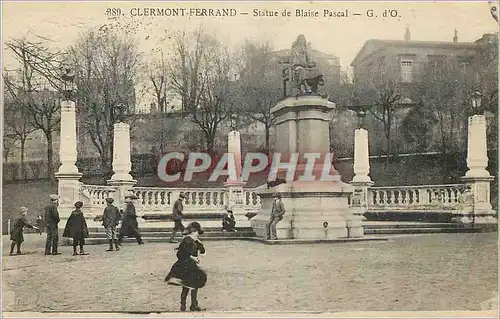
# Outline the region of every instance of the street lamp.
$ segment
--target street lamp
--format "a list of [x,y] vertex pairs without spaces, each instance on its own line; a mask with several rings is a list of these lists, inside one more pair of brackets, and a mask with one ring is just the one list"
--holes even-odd
[[238,116],[235,114],[231,114],[230,117],[230,126],[232,131],[235,131],[237,127],[237,122]]
[[359,103],[356,99],[353,104],[354,105],[349,106],[349,110],[350,109],[355,112],[358,118],[358,129],[360,128],[364,128],[366,113],[367,115],[367,111],[370,107],[371,106],[363,105],[359,104]]
[[72,99],[72,95],[74,88],[74,82],[75,74],[70,68],[66,68],[66,72],[62,75],[63,85],[63,92],[65,99],[66,100],[70,100]]
[[483,114],[483,110],[481,106],[481,101],[482,95],[479,91],[475,91],[472,95],[471,97],[472,105],[472,109],[473,115],[481,115]]

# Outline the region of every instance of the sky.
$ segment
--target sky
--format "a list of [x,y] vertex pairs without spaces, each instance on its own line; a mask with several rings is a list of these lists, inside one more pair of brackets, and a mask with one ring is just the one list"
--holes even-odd
[[[304,34],[314,49],[338,56],[343,70],[348,70],[350,64],[365,42],[370,39],[382,39],[403,40],[405,28],[409,27],[412,40],[427,41],[451,41],[457,28],[459,42],[471,42],[481,37],[485,33],[497,32],[498,26],[490,14],[488,2],[415,2],[322,2],[316,1],[302,2],[144,2],[28,2],[2,2],[2,37],[4,41],[12,37],[17,37],[37,35],[50,38],[53,46],[63,48],[72,44],[81,32],[89,28],[112,22],[106,14],[107,9],[117,9],[121,10],[120,22],[137,22],[141,24],[137,36],[140,40],[140,47],[145,53],[158,46],[158,39],[170,31],[182,29],[192,30],[201,26],[209,32],[215,33],[224,43],[233,48],[237,48],[243,44],[245,40],[270,41],[275,49],[289,49],[299,34]],[[148,8],[165,9],[234,9],[236,16],[226,17],[207,17],[195,16],[169,17],[131,16]],[[318,13],[318,17],[296,17],[296,10]],[[327,12],[349,13],[348,17],[325,17],[325,9]],[[254,10],[267,11],[268,15],[277,12],[279,16],[253,16]],[[13,65],[11,57],[3,55],[3,67]],[[393,13],[396,17],[384,17],[384,12]],[[290,12],[291,17],[282,17],[284,10]],[[368,10],[373,10],[375,17],[367,17]]]

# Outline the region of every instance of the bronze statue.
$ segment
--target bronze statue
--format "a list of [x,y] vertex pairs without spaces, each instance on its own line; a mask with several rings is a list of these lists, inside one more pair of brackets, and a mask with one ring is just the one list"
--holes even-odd
[[290,81],[292,85],[292,90],[295,89],[297,94],[317,94],[320,85],[324,85],[323,75],[316,66],[316,63],[311,61],[307,51],[307,43],[304,35],[299,35],[293,44],[291,49],[289,61],[283,62],[289,65],[283,70],[284,84],[284,97],[295,94],[293,92],[289,92],[286,88],[286,82]]

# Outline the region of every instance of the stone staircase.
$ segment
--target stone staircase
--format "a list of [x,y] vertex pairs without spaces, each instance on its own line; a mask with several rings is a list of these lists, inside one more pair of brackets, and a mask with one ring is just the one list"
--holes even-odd
[[377,235],[400,234],[412,234],[435,233],[448,233],[471,232],[479,232],[481,229],[466,226],[461,224],[453,223],[425,222],[415,222],[393,221],[364,221],[363,226],[365,235]]
[[[250,237],[255,237],[255,234],[251,227],[246,227],[238,228],[238,232],[225,232],[221,230],[221,227],[204,227],[205,232],[200,238],[201,241],[228,240],[238,240]],[[170,239],[172,228],[164,228],[140,227],[140,233],[145,243],[152,242],[168,242]],[[89,237],[85,241],[86,244],[94,245],[95,244],[108,244],[104,228],[89,228]],[[135,238],[124,238],[123,243],[136,243]],[[180,240],[180,232],[178,232],[176,236],[176,240]],[[70,244],[71,239],[70,240],[65,244]]]
[[[442,233],[480,232],[482,229],[468,227],[459,224],[449,223],[385,221],[365,221],[363,226],[365,235],[370,236],[400,234],[419,234]],[[258,237],[255,232],[251,227],[239,227],[237,232],[223,232],[220,227],[215,227],[204,227],[205,233],[200,238],[201,241],[236,240],[243,240]],[[145,243],[160,242],[168,242],[171,234],[172,228],[144,227],[140,227],[140,232]],[[90,234],[86,240],[86,244],[94,245],[99,244],[108,244],[104,229],[101,227],[89,228]],[[134,244],[136,238],[124,238],[123,242]],[[72,240],[64,238],[63,244],[70,245]],[[177,233],[176,240],[180,241],[180,233]]]

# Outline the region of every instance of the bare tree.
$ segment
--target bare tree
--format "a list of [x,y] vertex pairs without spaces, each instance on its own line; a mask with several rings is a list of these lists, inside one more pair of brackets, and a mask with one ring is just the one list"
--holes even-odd
[[401,80],[397,74],[391,71],[390,66],[382,62],[372,67],[371,73],[354,81],[352,94],[353,96],[354,104],[363,104],[372,106],[369,110],[376,120],[380,121],[383,126],[384,135],[386,140],[386,155],[391,155],[393,152],[393,143],[392,136],[396,110],[400,107],[400,102],[402,98],[402,93]]
[[156,55],[153,61],[149,66],[149,72],[148,76],[151,83],[153,87],[156,100],[156,104],[159,112],[162,113],[166,112],[166,110],[168,103],[167,99],[168,95],[168,64],[166,56],[162,49],[159,48],[155,50]]
[[[62,66],[64,62],[65,56],[63,52],[49,48],[47,44],[48,39],[43,38],[39,41],[30,41],[25,38],[15,38],[6,42],[6,49],[15,57],[20,67],[9,74],[8,78],[4,76],[4,82],[6,90],[21,114],[29,116],[32,128],[42,130],[47,140],[47,172],[49,177],[53,180],[53,134],[59,130],[60,118],[60,112],[59,93],[62,88],[61,80],[62,70]],[[15,76],[10,76],[13,72]]]
[[259,122],[263,124],[265,129],[265,148],[269,151],[270,135],[270,130],[272,123],[270,109],[278,102],[281,97],[281,76],[282,72],[277,61],[273,56],[273,50],[269,43],[253,43],[247,41],[242,48],[239,59],[238,69],[239,75],[238,88],[240,93],[239,102],[243,107],[243,115],[253,122]]
[[462,147],[465,140],[465,123],[467,116],[469,97],[471,93],[471,84],[468,79],[463,68],[458,60],[452,57],[448,57],[438,61],[433,61],[429,62],[423,67],[420,79],[416,84],[417,96],[419,96],[421,105],[429,111],[435,114],[437,125],[438,149],[442,154],[443,166],[443,177],[448,175],[446,164],[448,154],[455,152]]
[[192,34],[181,32],[174,36],[173,51],[173,56],[169,64],[169,70],[173,89],[181,98],[183,111],[187,112],[191,121],[198,126],[203,133],[205,142],[206,150],[210,152],[214,150],[216,134],[221,123],[226,120],[233,111],[234,98],[230,93],[236,89],[232,78],[233,62],[229,51],[213,36],[205,33],[200,29]]
[[27,114],[26,108],[21,107],[11,100],[4,102],[4,141],[8,142],[3,144],[11,147],[15,146],[15,143],[19,142],[21,173],[21,177],[24,181],[26,178],[25,151],[26,142],[30,134],[36,130]]
[[135,38],[109,28],[101,28],[97,30],[92,29],[82,34],[75,44],[70,49],[70,56],[77,72],[76,82],[78,90],[77,95],[79,113],[83,118],[84,128],[98,152],[101,160],[101,168],[106,179],[111,176],[111,161],[113,153],[113,134],[114,124],[120,121],[124,121],[133,114],[136,103],[135,91],[140,57]]

